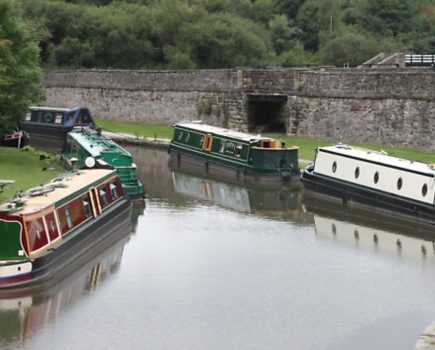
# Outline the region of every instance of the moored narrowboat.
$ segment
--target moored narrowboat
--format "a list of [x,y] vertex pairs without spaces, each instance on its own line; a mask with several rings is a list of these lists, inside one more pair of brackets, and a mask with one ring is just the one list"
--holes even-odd
[[67,140],[65,150],[62,155],[66,162],[71,166],[71,158],[77,159],[77,166],[80,168],[90,168],[98,166],[98,161],[103,161],[116,169],[120,177],[122,185],[128,197],[132,200],[138,200],[143,201],[144,197],[144,187],[137,177],[136,166],[132,158],[131,154],[111,139],[100,132],[89,128],[75,129],[67,134]]
[[261,136],[256,136],[196,122],[182,122],[174,125],[174,133],[169,148],[172,163],[181,168],[197,167],[209,175],[268,185],[278,185],[298,179],[299,172],[298,161],[298,147],[286,147],[283,141]]
[[20,123],[20,129],[29,134],[29,144],[34,147],[42,150],[54,152],[61,152],[65,145],[67,132],[71,131],[75,127],[95,127],[94,121],[88,109],[79,107],[67,109],[68,108],[36,107],[31,106],[28,111],[25,120]]
[[359,206],[376,206],[379,211],[395,212],[420,218],[435,223],[435,166],[390,156],[383,152],[372,151],[339,144],[334,146],[322,147],[317,149],[314,163],[307,167],[301,175],[302,180],[307,187],[341,199],[345,204]]
[[91,169],[69,174],[61,178],[56,179],[44,186],[38,187],[17,195],[12,201],[0,204],[0,288],[21,287],[35,283],[42,283],[53,277],[78,257],[99,244],[103,244],[110,227],[116,223],[120,213],[130,206],[130,202],[125,197],[120,179],[115,170],[99,169]]

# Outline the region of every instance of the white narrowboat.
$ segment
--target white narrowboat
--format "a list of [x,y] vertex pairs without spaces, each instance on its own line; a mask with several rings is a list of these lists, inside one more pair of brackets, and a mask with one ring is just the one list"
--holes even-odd
[[306,168],[302,174],[302,180],[306,187],[331,195],[340,197],[347,204],[360,204],[375,206],[381,210],[393,211],[407,215],[412,215],[435,223],[435,165],[422,163],[390,156],[385,153],[338,144],[334,146],[319,147],[316,152],[315,162]]

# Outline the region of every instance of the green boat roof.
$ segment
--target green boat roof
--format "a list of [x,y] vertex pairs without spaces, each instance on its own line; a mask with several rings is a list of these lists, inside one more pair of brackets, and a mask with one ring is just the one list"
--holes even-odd
[[100,157],[103,153],[108,152],[117,152],[123,155],[131,158],[131,154],[120,146],[110,138],[92,129],[84,129],[73,131],[68,133],[68,137],[69,137],[77,141],[91,156],[95,158]]
[[205,133],[208,133],[220,136],[225,138],[229,138],[236,139],[241,141],[250,142],[257,142],[263,140],[271,140],[271,137],[264,137],[260,135],[253,135],[241,132],[231,130],[215,126],[204,124],[202,122],[198,122],[192,121],[194,122],[185,122],[175,123],[174,127],[184,128]]

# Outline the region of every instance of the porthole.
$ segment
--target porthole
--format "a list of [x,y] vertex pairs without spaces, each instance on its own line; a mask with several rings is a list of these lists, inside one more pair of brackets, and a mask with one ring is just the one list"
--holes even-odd
[[360,168],[358,167],[355,168],[355,173],[354,174],[356,179],[358,179],[360,174]]
[[375,184],[377,184],[379,180],[379,172],[376,171],[374,175],[374,176],[373,180]]
[[397,189],[400,190],[401,190],[403,183],[403,181],[401,177],[397,180]]
[[335,160],[332,165],[332,172],[335,173],[337,169],[337,164]]
[[357,241],[359,238],[359,232],[356,228],[354,231],[354,236]]
[[332,231],[333,234],[336,235],[337,231],[336,225],[333,223],[331,227]]
[[427,184],[424,184],[422,187],[422,195],[424,198],[427,194],[428,188]]

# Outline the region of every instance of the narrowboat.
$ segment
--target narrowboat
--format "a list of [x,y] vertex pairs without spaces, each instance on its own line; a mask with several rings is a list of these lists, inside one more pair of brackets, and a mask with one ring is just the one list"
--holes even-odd
[[377,207],[377,211],[393,212],[397,215],[411,216],[435,223],[435,165],[418,162],[390,156],[385,153],[338,144],[334,146],[320,147],[316,150],[315,161],[304,170],[301,176],[304,186],[339,198],[346,205]]
[[261,184],[274,185],[285,183],[298,179],[300,173],[298,165],[298,147],[286,147],[283,141],[267,137],[252,135],[214,126],[207,125],[200,122],[182,122],[174,125],[174,132],[169,148],[172,163],[181,168],[195,167],[201,169],[208,175],[216,176]]
[[26,115],[25,120],[20,123],[20,129],[29,134],[29,144],[36,148],[57,153],[62,151],[65,145],[67,132],[71,131],[75,127],[88,127],[95,128],[95,123],[88,109],[79,107],[67,109],[68,108],[38,107],[30,107]]
[[72,158],[77,159],[77,166],[80,168],[88,168],[97,167],[101,160],[108,164],[116,169],[121,180],[122,185],[127,196],[132,200],[144,201],[144,186],[138,179],[136,170],[137,168],[130,153],[121,147],[115,142],[108,137],[102,134],[100,129],[96,130],[86,128],[81,129],[76,129],[68,133],[65,149],[62,156],[70,167]]
[[44,283],[53,278],[74,261],[87,252],[104,243],[107,236],[110,232],[110,227],[116,226],[120,214],[131,206],[124,194],[120,179],[115,169],[92,169],[67,174],[54,180],[46,185],[35,188],[23,193],[19,193],[10,201],[0,205],[0,288],[21,287],[38,283]]

